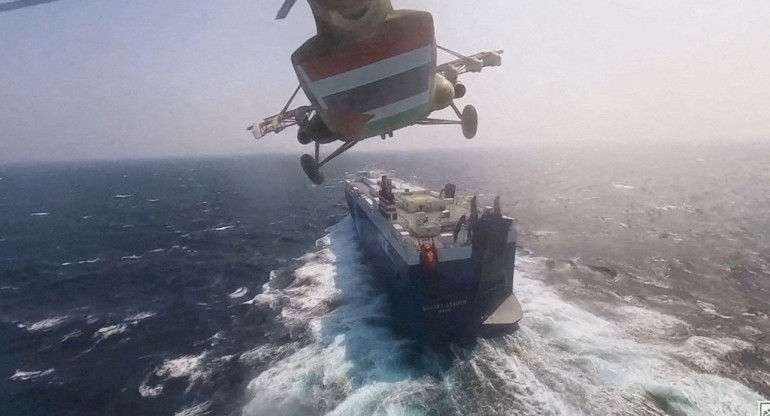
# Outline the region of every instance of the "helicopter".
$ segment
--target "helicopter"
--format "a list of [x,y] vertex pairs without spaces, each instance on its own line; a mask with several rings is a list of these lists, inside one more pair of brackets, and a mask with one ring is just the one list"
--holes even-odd
[[[414,125],[460,125],[465,138],[470,139],[477,133],[478,119],[476,108],[467,104],[461,112],[453,101],[466,95],[466,88],[458,76],[470,72],[479,72],[486,67],[501,66],[503,50],[485,51],[467,57],[436,44],[433,16],[425,11],[394,9],[390,0],[308,0],[316,24],[317,34],[306,41],[290,56],[299,84],[281,111],[246,128],[258,140],[270,133],[278,133],[291,126],[298,126],[297,139],[303,145],[314,143],[314,155],[303,154],[300,159],[301,167],[312,183],[323,184],[324,178],[321,167],[365,139],[375,137],[392,137],[395,130]],[[454,120],[430,118],[431,113],[449,107],[458,117]],[[285,0],[275,19],[285,19],[297,0]],[[322,160],[319,146],[338,141],[343,143]],[[301,88],[311,104],[289,109]],[[452,54],[456,60],[437,65],[437,50]]]

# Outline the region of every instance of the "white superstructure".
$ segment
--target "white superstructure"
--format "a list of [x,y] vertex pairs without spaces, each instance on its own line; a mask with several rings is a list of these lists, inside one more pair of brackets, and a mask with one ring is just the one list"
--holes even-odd
[[[448,185],[440,192],[430,190],[393,178],[388,178],[385,187],[382,183],[385,172],[373,170],[359,172],[346,180],[349,192],[359,201],[359,205],[368,213],[377,227],[385,234],[391,235],[404,250],[403,256],[413,261],[406,261],[411,264],[418,260],[417,255],[421,244],[430,241],[438,250],[440,259],[450,259],[468,257],[470,253],[470,243],[467,232],[470,216],[470,198],[455,196],[453,185]],[[391,200],[383,197],[383,189],[389,189]],[[515,231],[509,234],[509,241],[515,241],[516,235]],[[492,206],[482,206],[479,211],[492,210]]]

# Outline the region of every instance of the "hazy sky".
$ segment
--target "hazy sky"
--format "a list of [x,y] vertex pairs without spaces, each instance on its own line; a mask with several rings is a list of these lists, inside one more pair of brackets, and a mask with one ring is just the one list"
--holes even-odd
[[[463,139],[458,126],[414,127],[397,132],[393,139],[367,141],[359,147],[371,150],[437,146],[463,148],[538,141],[578,142],[596,140],[770,139],[770,0],[559,0],[452,0],[418,1],[394,0],[395,7],[426,9],[434,14],[439,44],[469,54],[485,49],[505,49],[504,66],[465,77],[469,92],[458,104],[474,103],[480,114],[479,134],[472,142]],[[0,14],[0,163],[17,161],[254,153],[284,150],[299,154],[307,150],[296,142],[294,129],[255,142],[245,130],[255,119],[278,112],[297,84],[289,60],[290,53],[315,31],[307,3],[299,1],[287,21],[272,20],[282,1],[254,0],[206,1],[198,0],[66,0]]]

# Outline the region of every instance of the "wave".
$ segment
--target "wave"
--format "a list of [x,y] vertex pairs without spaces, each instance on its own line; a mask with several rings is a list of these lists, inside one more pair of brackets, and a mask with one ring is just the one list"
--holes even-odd
[[373,287],[373,272],[364,264],[349,218],[329,229],[329,235],[317,242],[317,250],[299,259],[296,270],[277,271],[261,293],[247,303],[273,312],[285,330],[279,340],[243,354],[239,359],[266,366],[248,385],[249,403],[243,408],[243,415],[276,414],[380,415],[401,414],[510,414],[533,415],[627,414],[736,415],[751,414],[761,396],[739,382],[716,374],[725,353],[747,347],[738,339],[694,336],[692,328],[675,317],[637,307],[608,307],[607,317],[599,316],[567,301],[542,281],[546,260],[530,256],[519,256],[514,287],[526,313],[518,333],[491,340],[481,340],[472,348],[453,347],[450,365],[443,365],[439,354],[423,353],[415,362],[409,342],[392,334],[388,327],[388,302],[384,295]]
[[318,241],[316,251],[299,258],[301,266],[290,273],[291,284],[286,285],[280,273],[272,273],[272,279],[250,303],[258,307],[271,309],[286,329],[291,341],[261,346],[242,357],[246,359],[272,361],[267,369],[249,383],[248,389],[251,399],[243,413],[247,415],[270,414],[322,414],[334,409],[360,388],[372,383],[388,382],[395,379],[403,379],[408,373],[400,364],[402,351],[407,342],[396,337],[389,331],[387,317],[387,298],[372,286],[372,270],[365,265],[357,244],[350,220],[346,219],[329,229],[330,234]]

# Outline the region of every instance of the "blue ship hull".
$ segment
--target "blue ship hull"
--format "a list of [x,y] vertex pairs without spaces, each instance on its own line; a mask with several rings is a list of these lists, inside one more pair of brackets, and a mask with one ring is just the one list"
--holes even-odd
[[[495,311],[512,292],[512,285],[516,242],[507,242],[507,226],[502,240],[498,241],[494,255],[490,256],[487,247],[482,248],[475,244],[470,257],[442,262],[440,256],[437,269],[428,269],[421,264],[409,265],[399,254],[390,239],[384,237],[383,233],[369,216],[366,212],[353,195],[346,191],[346,200],[358,236],[370,262],[375,269],[377,277],[389,293],[391,301],[391,313],[395,329],[402,334],[418,340],[434,342],[468,339],[480,335],[497,335],[483,328],[482,321]],[[516,327],[506,326],[503,328],[493,328],[492,332],[509,332]]]

